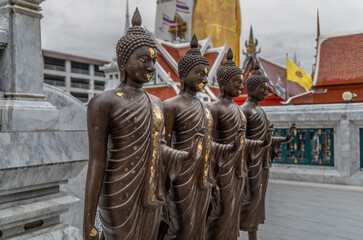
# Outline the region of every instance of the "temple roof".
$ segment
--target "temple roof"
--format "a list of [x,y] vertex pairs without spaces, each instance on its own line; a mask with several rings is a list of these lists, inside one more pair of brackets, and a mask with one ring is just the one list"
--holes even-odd
[[147,93],[148,91],[148,93],[158,97],[163,101],[170,98],[174,97],[177,95],[173,87],[169,86],[158,86],[156,87],[146,87],[144,88]]
[[[162,80],[168,84],[170,88],[175,90],[175,95],[179,91],[180,85],[180,80],[178,74],[178,63],[181,58],[190,48],[190,43],[172,43],[157,39],[154,35],[150,34],[153,39],[156,43],[158,54],[156,68]],[[219,66],[220,66],[227,52],[227,45],[216,48],[213,47],[209,37],[198,41],[200,51],[207,59],[209,63],[209,67],[208,84],[205,89],[205,94],[209,95],[212,100],[216,100],[219,94],[219,88],[212,87],[213,83],[213,79]],[[154,94],[163,100],[164,96],[161,95],[165,89],[159,91],[156,89],[152,91]]]
[[295,82],[287,81],[286,71],[286,67],[267,59],[263,57],[258,56],[259,61],[263,70],[265,74],[274,86],[276,89],[278,86],[278,82],[280,78],[281,82],[281,87],[285,89],[288,89],[288,94],[289,96],[293,96],[297,95],[306,91],[305,89]]
[[318,47],[317,62],[312,87],[318,87],[336,85],[355,84],[363,82],[363,32],[352,33],[328,36],[320,36],[318,42]]

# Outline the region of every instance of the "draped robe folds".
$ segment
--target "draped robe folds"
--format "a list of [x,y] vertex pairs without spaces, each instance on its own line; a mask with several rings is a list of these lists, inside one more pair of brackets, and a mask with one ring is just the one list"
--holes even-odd
[[[213,188],[210,213],[207,220],[207,239],[222,240],[234,240],[238,238],[239,234],[239,228],[240,210],[245,182],[248,172],[246,162],[246,149],[257,146],[257,141],[250,141],[242,136],[241,149],[232,153],[227,152],[222,148],[217,148],[213,155],[216,160],[214,168],[217,180],[217,186]],[[239,129],[246,129],[246,125],[247,121],[241,109],[235,103],[231,103],[226,111],[222,112],[218,112],[218,118],[216,130],[216,142],[220,144],[232,144]]]
[[201,128],[205,127],[205,139],[203,145],[197,148],[201,153],[201,157],[196,160],[189,160],[177,165],[171,161],[165,164],[165,169],[169,182],[166,183],[168,195],[168,216],[166,220],[167,224],[167,229],[158,239],[203,240],[204,238],[206,216],[210,199],[211,189],[211,185],[213,181],[212,176],[209,157],[211,148],[210,139],[212,124],[212,119],[210,110],[197,99],[194,99],[191,104],[183,108],[179,108],[175,116],[171,147],[180,150],[188,151],[194,136]]
[[[243,199],[240,218],[240,229],[246,231],[258,231],[258,224],[263,224],[265,219],[265,199],[269,175],[269,168],[271,167],[272,161],[275,156],[275,154],[284,138],[277,138],[273,137],[271,143],[268,147],[258,147],[256,146],[247,150],[246,154],[247,158],[248,173],[245,194],[248,198]],[[247,120],[247,125],[246,138],[256,140],[264,141],[268,132],[270,126],[270,122],[264,111],[260,107],[259,110],[253,113]],[[242,110],[244,110],[244,106],[242,106]]]
[[164,198],[164,194],[161,182],[160,145],[162,132],[164,121],[162,110],[162,104],[160,100],[142,91],[138,92],[129,90],[123,90],[118,94],[120,97],[120,101],[114,108],[110,120],[107,160],[106,169],[99,201],[100,217],[103,226],[103,230],[106,240],[123,240],[156,239],[159,225],[161,220],[161,211]]

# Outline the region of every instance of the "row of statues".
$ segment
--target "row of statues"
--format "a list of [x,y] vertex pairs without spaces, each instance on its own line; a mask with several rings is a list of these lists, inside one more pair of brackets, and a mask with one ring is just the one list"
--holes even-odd
[[[180,94],[163,102],[143,90],[143,84],[148,83],[154,74],[157,55],[156,45],[141,26],[141,16],[136,8],[132,21],[132,26],[119,41],[116,48],[118,65],[120,70],[121,82],[119,87],[96,96],[89,102],[87,115],[89,142],[89,162],[85,194],[84,227],[83,232],[85,240],[101,239],[112,240],[136,240],[173,239],[188,240],[221,239],[234,240],[238,238],[240,230],[248,231],[250,240],[257,239],[256,234],[259,224],[265,220],[264,203],[268,179],[268,174],[274,154],[281,144],[291,139],[294,126],[291,127],[286,137],[272,137],[273,127],[258,103],[263,100],[267,94],[267,80],[259,70],[255,69],[245,82],[249,98],[241,108],[233,102],[233,98],[239,96],[243,87],[242,71],[232,60],[233,54],[230,49],[227,54],[227,59],[217,72],[217,77],[220,89],[219,99],[209,105],[204,104],[195,96],[206,87],[209,68],[208,60],[199,51],[197,38],[194,36],[190,44],[190,50],[179,60],[178,68],[181,85]],[[97,208],[103,229],[100,237],[95,225]]]

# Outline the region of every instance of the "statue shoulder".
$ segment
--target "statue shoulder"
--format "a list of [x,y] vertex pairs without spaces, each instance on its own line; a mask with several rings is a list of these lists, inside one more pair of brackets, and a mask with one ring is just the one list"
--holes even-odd
[[150,100],[152,103],[157,105],[161,108],[163,108],[163,103],[160,98],[157,97],[153,95],[146,92],[147,95],[149,96]]
[[228,111],[228,107],[224,105],[221,101],[220,102],[218,98],[217,100],[208,104],[207,105],[211,112],[213,116],[217,116],[226,111]]
[[101,93],[95,96],[89,101],[88,105],[88,109],[91,108],[100,108],[104,110],[106,110],[109,108],[111,108],[114,101],[114,96],[113,98],[114,93],[112,93],[112,90],[110,90]]
[[126,97],[122,90],[118,89],[113,89],[111,90],[105,91],[93,97],[88,104],[88,110],[93,109],[91,110],[96,111],[101,114],[112,113],[115,109],[119,109],[123,106],[125,106],[130,103],[131,100]]
[[244,104],[240,106],[241,110],[242,110],[242,114],[248,119],[250,115],[251,117],[252,113],[252,110],[250,106],[248,104],[244,103]]
[[177,108],[181,108],[185,107],[185,103],[184,105],[182,99],[180,95],[178,95],[176,96],[163,101],[163,106],[166,112],[167,111],[173,111]]

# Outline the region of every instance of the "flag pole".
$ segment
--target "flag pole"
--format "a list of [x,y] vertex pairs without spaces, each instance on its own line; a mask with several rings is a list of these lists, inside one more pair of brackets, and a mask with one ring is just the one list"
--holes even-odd
[[[287,101],[289,97],[289,93],[288,86],[289,81],[287,78],[286,87],[286,101]],[[286,62],[287,64],[288,54],[288,53],[286,53]]]
[[176,30],[175,42],[177,42],[178,34],[178,19],[176,13],[177,15],[177,8],[175,11],[175,16]]

